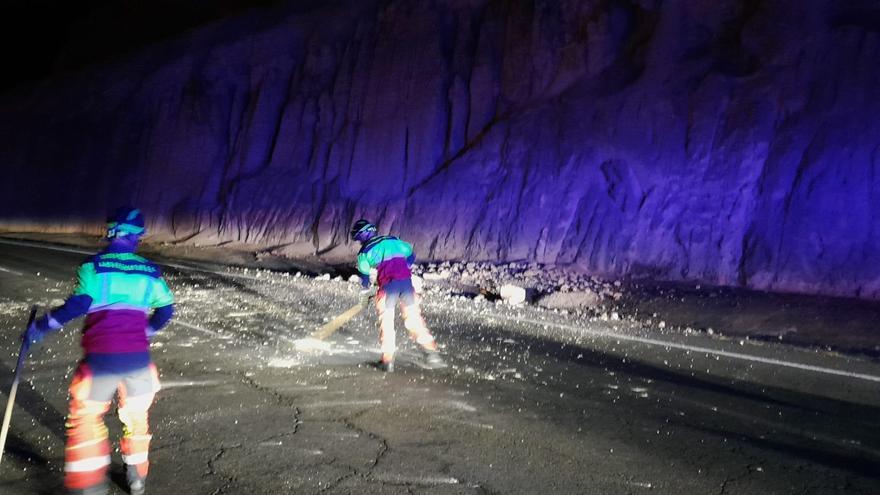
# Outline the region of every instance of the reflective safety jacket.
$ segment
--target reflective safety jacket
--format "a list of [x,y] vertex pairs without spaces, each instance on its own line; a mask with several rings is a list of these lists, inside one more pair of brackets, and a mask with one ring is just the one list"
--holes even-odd
[[81,343],[85,353],[87,361],[99,368],[135,367],[149,363],[149,343],[146,331],[148,324],[157,330],[166,324],[173,312],[173,296],[162,276],[159,267],[142,257],[130,252],[114,252],[108,249],[87,260],[79,267],[77,287],[63,305],[50,311],[48,318],[51,326],[60,326],[77,317],[86,314]]
[[381,288],[393,280],[407,280],[411,278],[411,272],[410,267],[414,261],[413,249],[411,245],[393,236],[375,236],[361,246],[357,260],[357,268],[363,281],[366,277],[368,286],[370,270],[374,268],[378,271],[377,281]]

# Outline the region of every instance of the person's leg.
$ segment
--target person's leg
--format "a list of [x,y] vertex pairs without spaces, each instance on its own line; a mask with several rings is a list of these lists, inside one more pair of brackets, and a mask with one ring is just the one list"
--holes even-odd
[[156,393],[160,388],[157,371],[155,365],[151,364],[147,367],[126,375],[119,389],[119,402],[118,415],[123,427],[123,437],[120,443],[120,447],[126,467],[127,478],[133,494],[143,493],[145,480],[147,476],[149,467],[148,454],[151,437],[148,421],[148,412]]
[[424,353],[425,363],[428,367],[437,368],[444,367],[446,364],[440,356],[436,342],[433,336],[428,328],[422,315],[419,304],[418,296],[410,286],[409,290],[404,290],[401,294],[400,298],[401,310],[405,326],[413,340],[422,347]]
[[381,363],[392,363],[396,349],[396,337],[394,327],[394,309],[399,295],[394,291],[390,291],[380,288],[376,296],[375,301],[379,323],[380,337],[380,346],[382,354]]
[[71,494],[102,494],[107,492],[106,472],[110,463],[110,446],[107,429],[102,417],[108,410],[119,379],[113,374],[95,374],[87,364],[81,362],[76,370],[70,386],[70,396],[69,413],[65,424],[66,430],[65,465],[65,487]]
[[435,340],[427,326],[421,312],[418,300],[418,297],[411,288],[401,293],[400,300],[401,311],[405,327],[409,333],[411,338],[424,349],[430,351],[437,351],[437,345]]

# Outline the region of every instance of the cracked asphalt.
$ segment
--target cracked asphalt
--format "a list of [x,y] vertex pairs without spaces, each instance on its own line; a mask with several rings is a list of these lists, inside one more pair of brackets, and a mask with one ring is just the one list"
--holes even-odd
[[[530,308],[514,308],[428,291],[424,311],[450,365],[438,371],[421,368],[415,346],[400,332],[399,370],[386,376],[369,364],[379,356],[372,310],[365,310],[322,343],[305,347],[302,340],[327,321],[358,302],[357,290],[344,281],[165,260],[167,279],[179,302],[175,321],[153,341],[152,350],[164,387],[151,411],[154,436],[148,492],[206,494],[350,493],[369,494],[645,493],[772,494],[880,493],[880,362],[814,350],[693,335],[661,334],[631,322],[609,322]],[[23,375],[0,472],[2,494],[61,493],[67,385],[80,352],[77,321],[33,350]],[[5,406],[21,331],[30,305],[55,306],[69,291],[82,253],[0,241],[0,392]],[[125,493],[120,456],[114,453],[112,493]],[[111,435],[118,439],[119,421],[108,415]]]

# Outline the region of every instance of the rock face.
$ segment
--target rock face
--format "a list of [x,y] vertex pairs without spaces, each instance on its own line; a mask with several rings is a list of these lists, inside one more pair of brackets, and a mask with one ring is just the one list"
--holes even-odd
[[420,259],[524,260],[573,266],[598,275],[696,281],[759,288],[880,298],[880,1],[780,0],[575,1],[544,0],[352,1],[324,3],[310,11],[288,6],[218,23],[120,62],[4,96],[0,104],[0,162],[6,172],[0,188],[0,227],[94,231],[109,208],[124,202],[142,206],[158,239],[200,244],[230,242],[251,244],[294,256],[318,253],[332,260],[349,259],[354,248],[347,239],[348,226],[362,215],[415,244]]

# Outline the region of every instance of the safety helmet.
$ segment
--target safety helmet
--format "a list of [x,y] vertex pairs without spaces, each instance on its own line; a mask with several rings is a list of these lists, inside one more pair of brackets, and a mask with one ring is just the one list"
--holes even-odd
[[363,242],[374,236],[377,231],[377,227],[366,219],[360,219],[353,224],[350,233],[352,239],[358,241]]
[[145,232],[145,225],[143,216],[139,209],[130,207],[123,207],[116,210],[107,220],[107,238],[112,239],[130,235],[143,235]]

